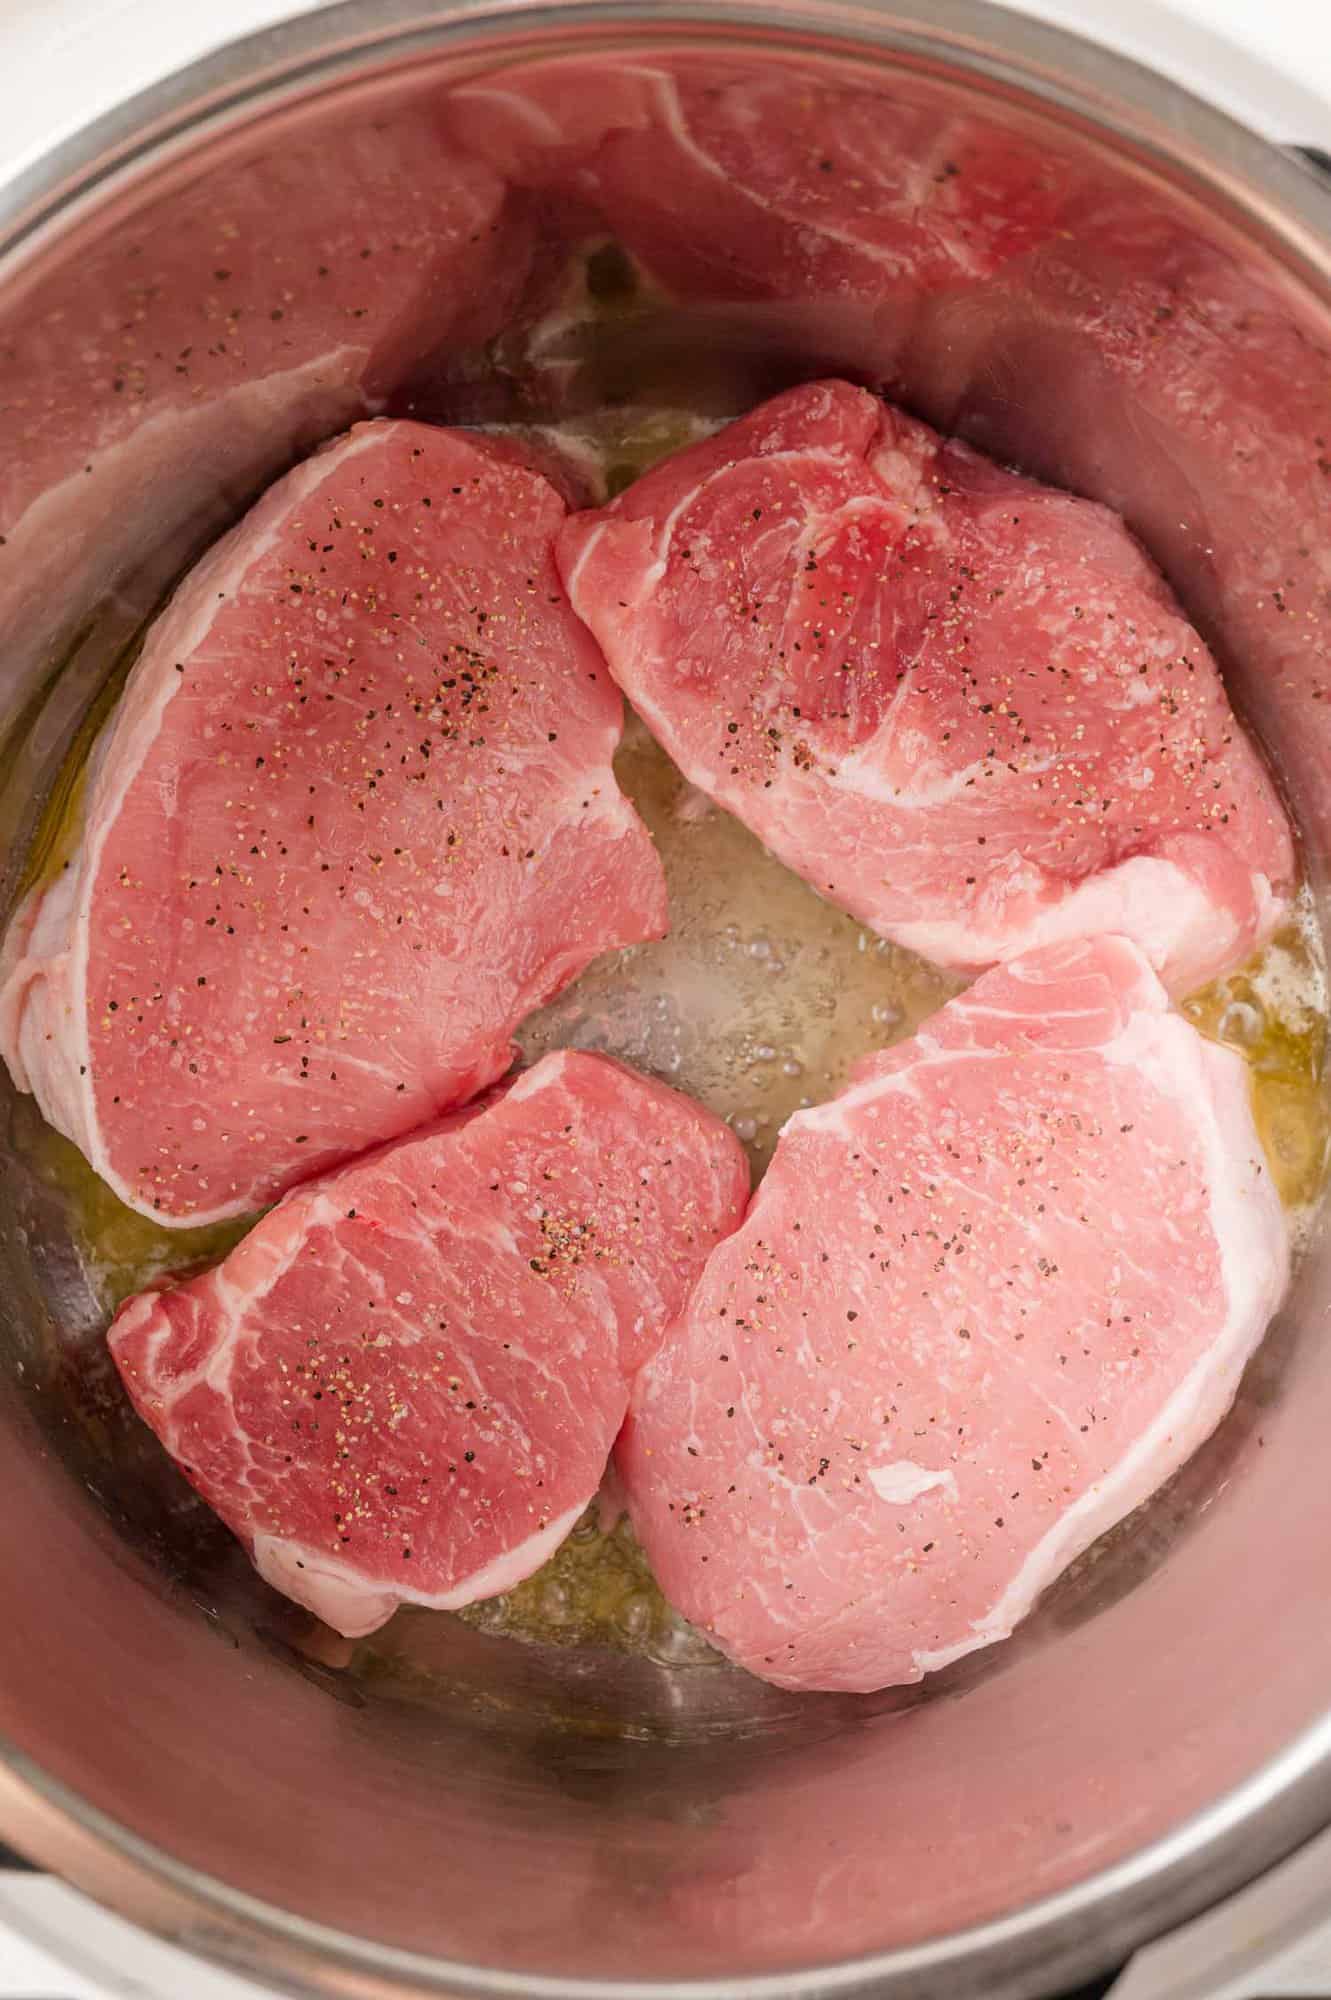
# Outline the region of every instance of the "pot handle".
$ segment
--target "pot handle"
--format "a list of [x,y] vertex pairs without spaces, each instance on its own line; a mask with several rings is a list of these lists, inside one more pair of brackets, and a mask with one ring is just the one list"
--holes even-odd
[[1331,184],[1331,152],[1322,147],[1298,145],[1287,148],[1288,152],[1300,162],[1309,166],[1322,178]]

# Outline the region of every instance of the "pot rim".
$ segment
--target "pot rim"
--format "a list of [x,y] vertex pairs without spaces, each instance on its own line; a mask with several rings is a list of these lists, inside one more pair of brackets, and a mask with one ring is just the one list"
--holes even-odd
[[[1012,100],[1029,100],[1207,203],[1331,304],[1331,198],[1312,170],[1175,83],[1066,29],[978,0],[345,0],[230,42],[131,97],[22,167],[0,189],[0,282],[6,282],[73,227],[192,151],[200,140],[236,136],[259,117],[430,57],[465,53],[470,43],[490,61],[578,29],[592,46],[615,36],[816,39],[849,55],[890,54],[943,74],[960,71]],[[388,1947],[300,1918],[174,1860],[40,1769],[14,1745],[0,1737],[0,1834],[125,1916],[243,1975],[353,2000],[448,1994],[491,2000],[654,2000],[673,1992],[695,2000],[810,2000],[871,1993],[921,2000],[1011,2000],[1090,1977],[1258,1878],[1331,1824],[1331,1689],[1326,1713],[1241,1784],[1150,1845],[1064,1890],[979,1925],[885,1953],[745,1978],[613,1981],[526,1974],[465,1965]],[[1317,1870],[1298,1909],[1284,1921],[1286,1941],[1322,1913]]]

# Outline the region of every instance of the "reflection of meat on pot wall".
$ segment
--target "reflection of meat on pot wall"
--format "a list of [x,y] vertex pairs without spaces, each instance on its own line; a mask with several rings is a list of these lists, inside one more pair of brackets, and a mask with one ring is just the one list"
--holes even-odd
[[339,131],[336,147],[282,150],[210,175],[121,224],[90,253],[17,300],[1,329],[0,626],[30,661],[41,644],[84,619],[99,597],[167,536],[178,539],[177,563],[295,455],[375,406],[407,367],[443,342],[472,342],[502,324],[526,272],[527,230],[504,215],[504,185],[489,167],[446,148],[432,119],[413,114]]

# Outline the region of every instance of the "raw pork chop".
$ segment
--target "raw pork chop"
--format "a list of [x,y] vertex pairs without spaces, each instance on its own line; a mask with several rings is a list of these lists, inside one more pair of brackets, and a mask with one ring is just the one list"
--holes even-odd
[[1331,357],[1289,288],[1139,179],[1110,171],[1101,157],[959,109],[956,98],[915,78],[888,91],[858,65],[664,52],[619,65],[582,57],[505,67],[453,94],[455,129],[507,175],[591,207],[645,265],[689,303],[660,323],[673,348],[701,339],[748,355],[754,379],[774,385],[796,355],[800,373],[862,371],[942,428],[1121,512],[1240,671],[1243,699],[1311,800],[1331,787],[1331,705],[1326,698],[1326,633],[1331,615],[1331,538],[1325,531],[1331,453]]
[[599,1056],[561,1053],[546,1058],[499,1093],[284,1199],[217,1269],[173,1290],[146,1292],[125,1305],[110,1329],[111,1350],[136,1407],[205,1498],[246,1546],[264,1579],[349,1636],[373,1631],[404,1601],[452,1609],[509,1588],[551,1555],[596,1491],[627,1404],[629,1378],[683,1302],[708,1252],[742,1215],[748,1174],[740,1147],[720,1121],[687,1098]]
[[0,1045],[14,1077],[129,1205],[168,1223],[199,1223],[250,1211],[294,1183],[477,1092],[509,1065],[512,1028],[604,949],[661,934],[666,921],[664,882],[650,838],[612,779],[622,706],[595,645],[566,605],[551,552],[566,506],[552,485],[506,446],[407,422],[364,424],[287,476],[193,572],[152,630],[95,760],[76,860],[28,899],[7,942]]
[[117,226],[91,254],[21,298],[0,327],[0,418],[6,447],[0,462],[0,615],[11,649],[69,618],[85,619],[91,601],[131,562],[221,503],[229,515],[300,451],[378,407],[406,370],[441,343],[481,339],[502,324],[530,261],[528,227],[506,207],[504,183],[490,167],[447,146],[431,112],[344,126],[334,146],[296,146],[211,174]]
[[1057,938],[1113,930],[1136,938],[1173,991],[1187,992],[1246,956],[1280,917],[1294,872],[1290,830],[1268,777],[1232,715],[1214,662],[1141,549],[1108,511],[1009,473],[849,385],[829,381],[790,392],[655,469],[607,508],[569,520],[558,553],[573,604],[602,642],[613,674],[689,779],[744,820],[777,855],[863,921],[946,967],[972,971]]
[[866,1690],[915,1679],[1008,1634],[1059,1570],[1170,1476],[1221,1419],[1282,1292],[1288,1264],[1284,1221],[1251,1119],[1245,1063],[1172,1012],[1160,983],[1132,943],[1102,938],[1057,943],[990,973],[907,1042],[867,1059],[841,1097],[791,1119],[743,1227],[714,1253],[686,1311],[640,1379],[619,1456],[635,1526],[666,1595],[744,1667],[785,1687]]

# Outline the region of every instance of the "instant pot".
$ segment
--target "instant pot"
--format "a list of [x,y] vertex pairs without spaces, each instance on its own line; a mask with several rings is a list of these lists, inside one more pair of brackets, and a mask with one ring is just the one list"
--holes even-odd
[[[1010,1644],[914,1688],[872,1697],[786,1696],[730,1671],[512,1641],[420,1615],[373,1658],[335,1644],[265,1590],[168,1469],[116,1396],[58,1189],[32,1165],[31,1110],[6,1097],[0,1197],[0,1840],[199,1957],[288,1991],[369,2000],[411,1995],[827,2000],[1031,2000],[1102,1979],[1141,1946],[1252,1884],[1331,1826],[1331,1481],[1331,1247],[1317,1237],[1229,1421],[1137,1531],[1117,1535],[1048,1598]],[[988,451],[1117,507],[1144,539],[1225,664],[1235,701],[1270,751],[1300,829],[1309,882],[1322,895],[1331,833],[1331,195],[1315,169],[1141,66],[982,2],[599,0],[493,6],[354,0],[213,54],[62,143],[0,188],[0,487],[27,523],[0,551],[4,764],[0,819],[11,900],[46,796],[85,718],[171,578],[287,463],[368,408],[474,421],[542,415],[541,399],[617,392],[604,344],[547,348],[496,403],[492,362],[555,298],[562,255],[607,227],[576,167],[551,173],[485,109],[536,65],[575,63],[599,76],[609,123],[630,79],[665,68],[879,107],[908,172],[934,173],[940,132],[991,157],[1028,159],[1047,200],[1013,216],[1011,254],[927,286],[908,268],[877,291],[832,259],[837,279],[766,278],[763,253],[710,257],[705,203],[678,247],[671,287],[633,319],[635,347],[737,399],[829,367],[872,381]],[[290,349],[215,314],[225,358],[188,408],[101,363],[174,284],[184,325],[209,281],[198,248],[233,212],[237,174],[272,186],[233,248],[237,269],[298,248],[344,256],[347,172],[389,201],[426,128],[448,158],[489,159],[512,252],[478,265],[473,296],[425,303],[410,332],[348,329],[343,352],[301,355],[297,281]],[[1331,1897],[1331,1863],[1311,1848],[1270,1909],[1283,1935]],[[800,247],[804,190],[788,184],[763,224]],[[143,380],[176,363],[155,349]]]

